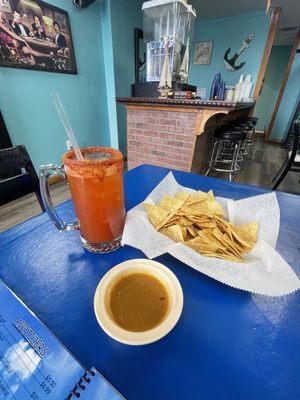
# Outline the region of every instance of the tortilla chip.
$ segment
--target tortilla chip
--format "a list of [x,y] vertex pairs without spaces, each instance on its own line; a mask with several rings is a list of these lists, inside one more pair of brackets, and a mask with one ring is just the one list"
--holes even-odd
[[222,259],[233,262],[243,263],[242,254],[251,251],[257,240],[258,228],[258,223],[254,222],[237,226],[224,219],[224,211],[215,198],[212,191],[205,193],[200,191],[196,193],[180,192],[173,196],[165,195],[156,206],[144,203],[149,219],[157,231],[165,235],[175,242],[183,243],[190,248],[204,256]]
[[249,223],[233,227],[233,234],[235,237],[242,245],[252,247],[256,244],[257,240],[258,232],[258,222],[254,221]]
[[202,201],[199,201],[189,205],[182,207],[182,211],[186,213],[186,214],[199,215],[203,215],[212,216],[217,215],[224,216],[224,212],[223,208],[219,205],[215,199],[212,194],[208,197],[208,198]]
[[198,230],[192,226],[189,226],[185,229],[187,229],[187,231],[192,237],[196,237],[197,235]]
[[155,228],[159,225],[164,218],[166,218],[169,213],[169,211],[161,207],[153,205],[146,203],[144,203],[144,206],[146,210],[148,217],[150,221]]
[[167,236],[175,242],[184,242],[184,235],[182,230],[180,226],[178,225],[172,225],[171,227],[165,228],[160,229],[159,232]]
[[208,253],[204,256],[211,257],[222,259],[229,261],[241,263],[244,263],[243,259],[239,257],[239,258],[233,255],[230,255],[218,253],[212,253],[210,254]]
[[184,196],[183,197],[182,195],[180,199],[173,198],[169,196],[164,196],[164,197],[159,204],[163,204],[163,208],[165,209],[165,207],[169,207],[169,213],[161,222],[156,225],[156,229],[159,230],[163,227],[164,227],[167,222],[175,215],[182,206],[189,195],[186,191]]
[[212,219],[208,219],[204,221],[199,221],[195,222],[195,225],[199,227],[201,229],[213,228],[217,227],[217,226],[216,222]]
[[176,200],[172,197],[168,195],[165,195],[157,205],[158,206],[163,208],[169,211],[170,213],[172,210],[173,204],[175,204]]
[[209,244],[204,242],[199,238],[194,238],[196,239],[188,240],[190,241],[183,243],[186,245],[196,251],[202,254],[207,253],[212,253],[217,251],[218,247],[217,245],[213,244]]
[[175,193],[175,198],[179,200],[183,200],[184,201],[183,205],[185,204],[189,204],[190,199],[193,195],[191,193],[187,192],[180,192],[176,194]]
[[181,226],[190,227],[194,226],[193,225],[193,221],[192,221],[188,218],[185,216],[180,215],[179,217],[178,215],[178,221]]
[[240,257],[240,254],[242,254],[243,250],[238,244],[231,240],[229,236],[225,233],[224,235],[223,233],[223,239],[222,239],[224,244],[227,248],[227,250],[234,254],[238,257]]
[[200,202],[207,199],[208,197],[207,193],[199,191],[195,194],[190,194],[190,195],[186,202],[187,205],[192,205],[192,204]]

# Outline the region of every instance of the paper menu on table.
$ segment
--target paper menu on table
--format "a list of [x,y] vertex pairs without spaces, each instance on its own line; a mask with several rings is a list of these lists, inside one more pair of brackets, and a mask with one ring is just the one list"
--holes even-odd
[[89,400],[93,399],[102,400],[119,400],[124,399],[101,374],[93,367],[90,373],[94,375],[90,383],[86,387],[85,385],[84,391],[80,391],[80,386],[77,390],[77,393],[80,394],[80,398],[84,400],[85,399]]
[[[80,399],[98,400],[100,393],[107,400],[123,399],[99,372],[92,374],[89,383],[84,381],[86,373],[85,369],[41,321],[34,316],[31,312],[10,290],[4,283],[0,280],[0,400],[53,400],[76,399],[76,392],[79,387],[78,383],[85,383],[87,388],[90,384],[96,387],[98,381],[98,393],[94,397],[91,393],[87,398],[83,393]],[[102,382],[102,387],[99,383]]]
[[7,399],[32,399],[36,400],[45,399],[64,399],[69,392],[74,382],[78,381],[85,370],[57,340],[46,327],[25,308],[6,287],[1,281],[0,283],[0,398]]

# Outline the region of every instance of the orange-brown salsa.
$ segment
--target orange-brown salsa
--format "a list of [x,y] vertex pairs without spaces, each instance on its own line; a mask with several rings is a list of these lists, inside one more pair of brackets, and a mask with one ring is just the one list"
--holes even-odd
[[168,311],[169,303],[168,293],[164,285],[160,280],[153,276],[145,273],[133,273],[119,279],[112,288],[109,303],[110,313],[113,320],[122,328],[134,332],[141,332],[149,330],[159,325],[164,319]]

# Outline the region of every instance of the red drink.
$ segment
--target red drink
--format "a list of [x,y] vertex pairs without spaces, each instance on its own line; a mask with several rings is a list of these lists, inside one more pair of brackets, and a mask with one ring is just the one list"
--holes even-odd
[[73,151],[66,153],[63,157],[64,168],[70,187],[71,195],[74,203],[75,211],[79,221],[79,227],[83,244],[88,250],[96,252],[103,252],[112,250],[119,247],[125,220],[125,213],[123,191],[123,158],[121,152],[110,148],[100,147],[92,147],[81,150],[85,159],[82,161],[77,160]]

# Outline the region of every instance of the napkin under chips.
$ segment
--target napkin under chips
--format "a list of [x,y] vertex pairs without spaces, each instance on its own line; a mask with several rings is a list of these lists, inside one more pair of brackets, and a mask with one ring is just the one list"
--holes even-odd
[[251,251],[257,241],[258,227],[258,223],[254,221],[247,224],[237,226],[224,219],[224,210],[216,200],[211,190],[207,193],[199,191],[195,195],[188,192],[180,192],[173,196],[165,195],[160,202],[156,205],[145,203],[144,204],[149,220],[157,231],[167,236],[175,242],[181,242],[204,256],[220,258],[235,262],[243,262],[242,255]]

